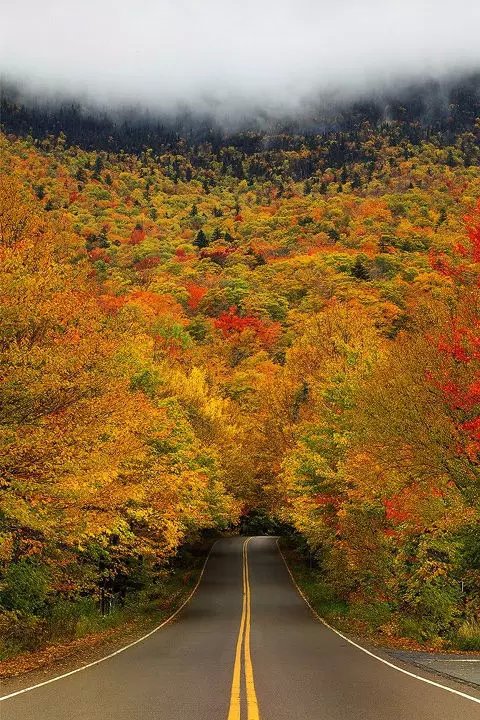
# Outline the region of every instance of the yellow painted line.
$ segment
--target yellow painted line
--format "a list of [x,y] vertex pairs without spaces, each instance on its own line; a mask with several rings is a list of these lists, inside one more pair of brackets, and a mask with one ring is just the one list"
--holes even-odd
[[242,555],[243,589],[243,596],[242,613],[240,626],[237,640],[235,658],[233,673],[228,720],[240,720],[241,714],[241,654],[246,617],[246,607],[247,601],[245,575],[245,567],[246,547],[248,540],[243,542]]
[[251,658],[250,645],[251,623],[251,595],[249,578],[248,559],[248,548],[249,538],[245,545],[245,567],[246,595],[246,605],[247,607],[245,633],[244,655],[245,667],[245,677],[247,701],[247,720],[259,720],[259,716],[258,703],[255,689],[253,669]]
[[243,543],[242,550],[243,600],[241,621],[237,639],[229,708],[228,720],[241,720],[241,681],[242,645],[244,650],[244,665],[247,706],[247,720],[260,720],[257,698],[255,688],[250,646],[251,622],[251,595],[248,565],[248,545],[251,538],[249,538]]

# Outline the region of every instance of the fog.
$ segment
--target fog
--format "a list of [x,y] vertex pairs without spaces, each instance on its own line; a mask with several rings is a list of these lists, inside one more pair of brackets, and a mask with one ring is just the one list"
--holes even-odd
[[14,81],[37,98],[73,97],[105,109],[135,106],[153,111],[176,112],[185,107],[223,117],[254,112],[292,113],[321,97],[350,99],[369,92],[381,92],[409,82],[443,78],[480,68],[480,4],[479,0],[240,0],[42,0],[3,0],[0,36],[0,66],[3,79]]

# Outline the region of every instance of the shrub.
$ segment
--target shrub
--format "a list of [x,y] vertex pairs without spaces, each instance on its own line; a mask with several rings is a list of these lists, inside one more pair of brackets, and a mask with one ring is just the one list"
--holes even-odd
[[0,604],[7,610],[17,610],[26,614],[30,613],[35,614],[41,611],[45,605],[49,587],[47,570],[27,560],[22,560],[9,566],[4,577],[3,587],[0,593]]
[[410,603],[416,615],[421,619],[421,623],[429,637],[446,631],[451,625],[459,611],[458,600],[459,593],[457,587],[444,581],[439,580],[438,582],[425,582],[422,588],[417,588],[415,596],[411,599]]
[[30,614],[17,611],[5,611],[0,613],[0,659],[4,659],[20,652],[34,650],[40,647],[45,637],[45,622],[43,619]]
[[473,620],[469,621],[465,621],[459,628],[454,639],[455,644],[458,649],[470,651],[480,651],[480,622]]
[[96,617],[100,614],[97,605],[93,599],[89,598],[80,598],[73,601],[61,598],[57,600],[49,609],[47,617],[47,632],[50,640],[54,640],[66,638],[75,638],[78,634],[79,626],[84,618]]
[[391,618],[391,609],[388,603],[384,602],[379,602],[363,603],[359,602],[352,605],[348,616],[365,623],[370,627],[374,629],[377,629],[389,622]]
[[399,634],[403,637],[410,638],[420,643],[429,635],[429,631],[425,629],[424,625],[420,619],[409,616],[399,616],[397,623],[398,624]]

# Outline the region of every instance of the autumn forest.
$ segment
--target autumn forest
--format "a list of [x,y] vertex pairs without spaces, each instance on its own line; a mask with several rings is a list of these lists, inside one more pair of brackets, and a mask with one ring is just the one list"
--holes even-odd
[[480,650],[480,104],[472,89],[451,101],[446,117],[425,119],[406,106],[387,119],[359,108],[326,129],[278,128],[173,134],[164,127],[141,132],[139,148],[130,144],[128,126],[100,131],[75,108],[59,113],[26,110],[17,99],[5,102],[0,140],[0,408],[0,626],[2,659],[95,629],[92,617],[139,602],[152,603],[184,550],[217,533],[233,533],[242,525],[284,536],[309,565],[311,591],[323,613],[339,626],[406,646]]

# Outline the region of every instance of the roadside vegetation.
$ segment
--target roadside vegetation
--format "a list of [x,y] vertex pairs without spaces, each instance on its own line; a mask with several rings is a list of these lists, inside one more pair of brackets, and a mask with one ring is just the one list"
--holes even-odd
[[458,615],[458,621],[440,629],[438,623],[434,624],[429,616],[407,610],[392,599],[382,601],[375,598],[365,598],[360,601],[347,597],[336,590],[319,566],[317,559],[309,552],[303,540],[294,534],[290,534],[282,538],[280,545],[282,553],[298,585],[318,615],[329,624],[341,631],[376,645],[387,647],[415,650],[480,652],[480,624],[475,619],[467,620]]
[[192,546],[182,548],[171,562],[165,565],[155,578],[144,574],[131,577],[132,586],[125,598],[110,594],[103,602],[94,596],[65,600],[61,598],[49,599],[43,586],[43,599],[37,591],[35,606],[26,606],[28,600],[32,601],[33,578],[29,578],[28,589],[21,582],[17,592],[27,599],[22,610],[13,621],[5,613],[2,618],[0,653],[0,677],[8,677],[78,655],[109,643],[120,644],[134,640],[138,634],[147,631],[167,618],[185,601],[197,583],[208,552],[213,543],[214,539],[205,539]]

